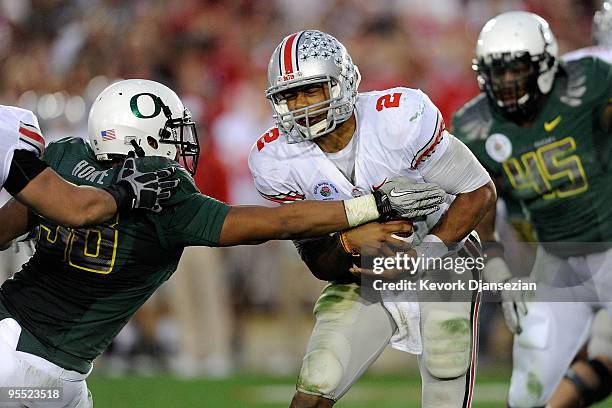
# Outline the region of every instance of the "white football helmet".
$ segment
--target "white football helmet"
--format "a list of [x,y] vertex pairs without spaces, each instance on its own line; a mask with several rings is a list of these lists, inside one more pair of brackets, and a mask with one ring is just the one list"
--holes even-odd
[[601,9],[595,12],[593,20],[593,39],[595,44],[604,47],[612,47],[612,1],[606,0],[602,5]]
[[557,42],[547,22],[537,14],[521,11],[502,13],[487,22],[479,34],[473,67],[478,73],[478,81],[481,88],[495,105],[506,113],[531,116],[537,100],[543,95],[551,92],[558,66],[558,47]]
[[88,133],[91,145],[99,161],[111,160],[113,155],[126,155],[133,150],[140,156],[162,156],[179,161],[191,174],[195,174],[199,153],[199,144],[195,124],[192,120],[190,112],[185,108],[177,95],[169,88],[158,82],[140,79],[129,79],[114,83],[101,92],[95,100],[90,110],[88,122]]
[[[345,47],[331,35],[315,30],[305,30],[287,36],[277,47],[271,57],[268,68],[268,77],[269,87],[266,92],[266,97],[271,101],[277,126],[289,143],[300,142],[322,136],[331,132],[340,124],[350,118],[354,110],[360,78],[359,70],[352,60]],[[330,99],[303,108],[290,111],[282,93],[287,90],[312,84],[322,84],[328,87]],[[327,112],[326,118],[315,123],[311,119]]]

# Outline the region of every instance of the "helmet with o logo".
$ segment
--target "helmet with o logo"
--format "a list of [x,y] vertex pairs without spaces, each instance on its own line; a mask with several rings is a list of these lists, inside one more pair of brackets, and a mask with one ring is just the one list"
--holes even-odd
[[199,152],[199,144],[195,124],[192,120],[190,112],[184,106],[176,93],[164,85],[154,81],[138,79],[129,79],[112,84],[100,93],[94,102],[89,113],[88,126],[89,140],[98,160],[103,161],[111,160],[118,155],[126,155],[131,151],[149,156],[162,156],[178,161],[191,173],[195,173]]

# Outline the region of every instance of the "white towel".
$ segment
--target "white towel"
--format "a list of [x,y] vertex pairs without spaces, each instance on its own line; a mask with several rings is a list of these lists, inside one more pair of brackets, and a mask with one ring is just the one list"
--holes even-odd
[[[391,315],[396,324],[397,329],[390,341],[392,348],[413,354],[422,354],[422,345],[420,327],[420,308],[418,302],[412,301],[406,301],[406,293],[396,294],[390,291],[383,292],[383,305]],[[397,301],[393,301],[394,296],[400,297]]]

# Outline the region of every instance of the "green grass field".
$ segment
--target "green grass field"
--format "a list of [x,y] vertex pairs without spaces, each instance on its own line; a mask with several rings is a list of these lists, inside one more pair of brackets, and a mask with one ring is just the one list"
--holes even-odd
[[[182,380],[171,377],[124,377],[116,379],[93,376],[88,382],[93,395],[96,408],[117,407],[139,408],[166,407],[178,408],[187,407],[262,408],[276,408],[287,407],[294,390],[293,378],[277,378],[253,375],[244,375],[225,380]],[[412,375],[383,376],[367,376],[361,379],[335,407],[341,408],[408,408],[419,407],[420,389],[419,377]],[[508,373],[504,372],[479,374],[474,400],[473,408],[505,407]],[[597,408],[612,408],[612,402],[597,405]]]

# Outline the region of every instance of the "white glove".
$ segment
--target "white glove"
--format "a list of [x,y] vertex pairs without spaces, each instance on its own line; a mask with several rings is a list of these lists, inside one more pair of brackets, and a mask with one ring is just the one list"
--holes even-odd
[[344,200],[345,211],[349,226],[354,227],[370,221],[377,220],[383,222],[398,219],[412,219],[426,216],[437,211],[444,200],[446,195],[445,191],[436,185],[429,183],[417,183],[406,177],[397,177],[386,182],[376,191],[369,195]]
[[438,185],[430,183],[417,183],[406,177],[396,177],[383,184],[377,191],[373,192],[375,198],[378,211],[383,220],[391,220],[400,218],[413,219],[426,216],[439,210],[440,204],[444,201],[446,194]]
[[[504,290],[501,291],[502,305],[502,309],[507,327],[514,334],[521,334],[522,330],[520,323],[521,316],[525,316],[528,312],[524,291]],[[497,283],[514,282],[519,279],[513,276],[502,257],[494,257],[489,259],[484,268],[483,275],[486,281],[492,283]],[[526,281],[523,277],[522,281]]]

